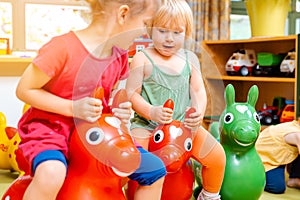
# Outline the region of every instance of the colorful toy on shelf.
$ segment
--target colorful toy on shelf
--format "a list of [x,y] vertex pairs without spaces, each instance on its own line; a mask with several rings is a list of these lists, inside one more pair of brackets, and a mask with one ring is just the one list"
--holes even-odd
[[16,128],[7,126],[6,122],[6,118],[4,114],[5,113],[0,112],[0,169],[5,169],[18,172],[20,176],[21,175],[25,174],[24,173],[19,167],[17,162],[16,159],[16,151],[21,140],[18,133]]
[[280,119],[280,123],[282,123],[292,121],[296,118],[294,118],[295,114],[295,108],[294,104],[287,104],[284,108],[281,115]]
[[11,54],[10,47],[10,39],[8,38],[0,38],[0,55],[7,55]]
[[220,193],[223,200],[258,200],[263,192],[265,184],[265,173],[263,164],[255,148],[255,143],[258,137],[260,130],[260,121],[255,109],[255,105],[258,98],[258,87],[255,85],[251,87],[248,93],[248,98],[246,103],[239,102],[235,102],[235,92],[234,87],[230,84],[228,84],[225,90],[225,97],[226,107],[221,116],[219,122],[213,122],[215,123],[219,123],[220,141],[225,151],[226,157],[226,162],[225,175]]
[[[161,200],[177,199],[184,200],[188,200],[192,197],[194,182],[194,176],[192,164],[189,159],[192,157],[193,135],[190,129],[185,127],[181,122],[177,120],[173,120],[171,123],[157,126],[151,135],[149,142],[149,151],[159,157],[164,163],[166,167],[167,173],[164,181],[162,193]],[[129,200],[133,200],[133,196],[135,189],[137,186],[137,182],[130,181],[130,185],[129,183],[128,186],[127,196]],[[170,98],[165,102],[164,106],[169,108],[174,109],[174,103]],[[195,111],[195,108],[191,108],[186,112],[186,116]]]
[[145,34],[141,36],[140,37],[135,39],[133,42],[133,44],[129,47],[128,51],[128,55],[130,58],[134,56],[136,53],[137,52],[153,45],[153,41],[151,40],[147,34]]
[[283,59],[285,55],[286,54],[275,54],[268,52],[258,52],[257,55],[257,64],[253,69],[253,73],[251,73],[255,76],[280,76],[280,64]]
[[295,60],[296,54],[295,50],[291,50],[293,51],[288,52],[286,56],[283,60],[280,65],[280,71],[283,75],[291,77],[294,77],[295,75]]
[[280,118],[284,107],[285,107],[286,103],[285,102],[285,98],[283,97],[275,97],[273,100],[272,106],[267,106],[269,105],[264,104],[263,108],[257,111],[261,124],[264,125],[278,124],[280,122]]
[[225,68],[228,75],[236,75],[247,76],[251,74],[252,72],[253,67],[256,66],[257,62],[256,54],[254,50],[252,49],[241,49],[239,50],[234,52],[227,62]]
[[[89,123],[82,121],[76,125],[76,128],[71,135],[69,147],[70,156],[69,159],[68,172],[64,183],[58,195],[57,200],[80,200],[87,199],[91,200],[106,199],[111,199],[126,200],[122,189],[124,177],[135,171],[140,166],[140,154],[135,145],[130,135],[126,126],[118,118],[114,117],[112,113],[103,113],[96,123]],[[16,179],[8,189],[1,200],[11,199],[16,200],[21,200],[24,192],[31,180],[31,176],[27,175]],[[116,107],[122,102],[127,101],[127,94],[125,90],[121,90],[115,95],[112,107]],[[97,98],[103,98],[103,89],[102,88],[95,92]]]

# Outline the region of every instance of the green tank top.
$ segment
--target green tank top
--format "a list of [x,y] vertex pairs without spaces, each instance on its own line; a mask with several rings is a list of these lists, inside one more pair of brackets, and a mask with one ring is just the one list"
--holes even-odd
[[[186,63],[183,69],[180,74],[176,75],[167,74],[159,69],[159,68],[145,51],[142,51],[145,55],[150,61],[153,67],[151,75],[147,78],[143,80],[141,95],[146,101],[155,106],[159,105],[163,105],[167,99],[171,98],[174,102],[174,106],[173,119],[177,120],[182,121],[184,120],[186,108],[190,105],[190,81],[191,71],[190,66],[188,60],[188,54],[185,50],[186,59]],[[144,128],[148,130],[154,130],[158,124],[152,120],[148,120],[144,118],[136,113],[134,113],[134,116],[131,120],[131,129],[136,128]]]

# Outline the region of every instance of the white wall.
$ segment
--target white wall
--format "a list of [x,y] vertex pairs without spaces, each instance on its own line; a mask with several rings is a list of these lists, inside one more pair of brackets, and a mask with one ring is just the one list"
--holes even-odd
[[7,126],[11,126],[16,128],[17,126],[18,121],[22,114],[22,110],[24,105],[24,103],[22,102],[16,97],[15,92],[16,87],[19,80],[19,77],[0,77],[0,97],[1,95],[0,102],[0,112],[4,113],[5,117],[6,115]]
[[[20,77],[0,77],[0,112],[4,113],[6,117],[7,122],[7,126],[17,127],[18,120],[19,120],[22,114],[24,103],[17,98],[15,94],[15,90]],[[124,88],[126,83],[126,81],[121,81],[119,88]]]

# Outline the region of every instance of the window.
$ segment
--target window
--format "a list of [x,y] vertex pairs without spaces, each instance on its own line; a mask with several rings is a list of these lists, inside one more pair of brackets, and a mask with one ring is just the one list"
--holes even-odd
[[250,23],[248,15],[245,15],[231,14],[230,19],[230,33],[231,39],[241,39],[250,38],[251,36]]
[[[80,29],[88,25],[88,16],[89,10],[87,4],[82,0],[0,0],[0,38],[9,38],[10,42],[10,48],[14,50],[36,50],[47,41],[54,36],[73,30]],[[247,39],[251,37],[251,33],[249,19],[243,0],[231,0],[231,16],[230,33],[231,39]],[[293,8],[289,14],[286,31],[286,35],[300,33],[300,0],[292,0],[292,6]],[[4,49],[6,44],[5,42],[0,42],[0,50]]]
[[26,37],[26,49],[39,49],[41,46],[43,44],[50,40],[54,36],[63,34],[71,30],[76,30],[81,29],[87,26],[87,22],[83,19],[82,14],[89,11],[84,7],[65,6],[57,5],[50,5],[30,4],[26,4],[25,7],[26,13],[25,11]]
[[62,34],[72,30],[76,30],[81,29],[87,26],[89,21],[89,8],[85,2],[86,1],[70,0],[7,0],[3,1],[0,1],[0,14],[1,18],[0,25],[0,38],[9,38],[11,47],[14,50],[37,50],[51,38],[54,36]]
[[[247,39],[251,37],[251,34],[249,18],[244,4],[244,1],[240,0],[231,0],[231,12],[230,21],[231,19],[230,26],[230,39]],[[291,0],[291,5],[292,7],[287,19],[285,35],[299,34],[300,32],[300,1],[298,0]]]
[[12,7],[11,3],[5,2],[0,2],[0,42],[0,54],[7,54],[7,47],[8,41],[11,41],[12,39]]

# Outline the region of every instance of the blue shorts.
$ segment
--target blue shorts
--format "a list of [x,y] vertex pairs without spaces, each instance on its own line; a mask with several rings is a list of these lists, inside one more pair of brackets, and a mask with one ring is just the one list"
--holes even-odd
[[160,158],[159,158],[153,154],[145,150],[141,147],[137,147],[141,154],[141,161],[140,166],[134,173],[129,176],[130,179],[136,181],[141,185],[145,186],[150,185],[159,179],[165,176],[166,174],[166,169],[164,164]]
[[65,164],[66,168],[67,168],[68,165],[66,159],[64,155],[61,151],[57,150],[47,150],[38,154],[34,159],[32,165],[32,171],[34,175],[36,169],[39,164],[45,161],[50,160],[58,160]]
[[[141,147],[138,147],[138,149],[141,153],[141,161],[140,166],[134,173],[129,176],[129,178],[136,181],[141,185],[145,186],[146,185],[150,185],[162,177],[166,176],[166,169],[163,162],[156,156],[153,154],[145,150]],[[49,160],[58,160],[64,163],[67,168],[68,165],[66,159],[64,155],[61,151],[57,150],[47,150],[40,153],[35,157],[33,161],[32,168],[33,173],[34,173],[38,165],[43,162]]]

